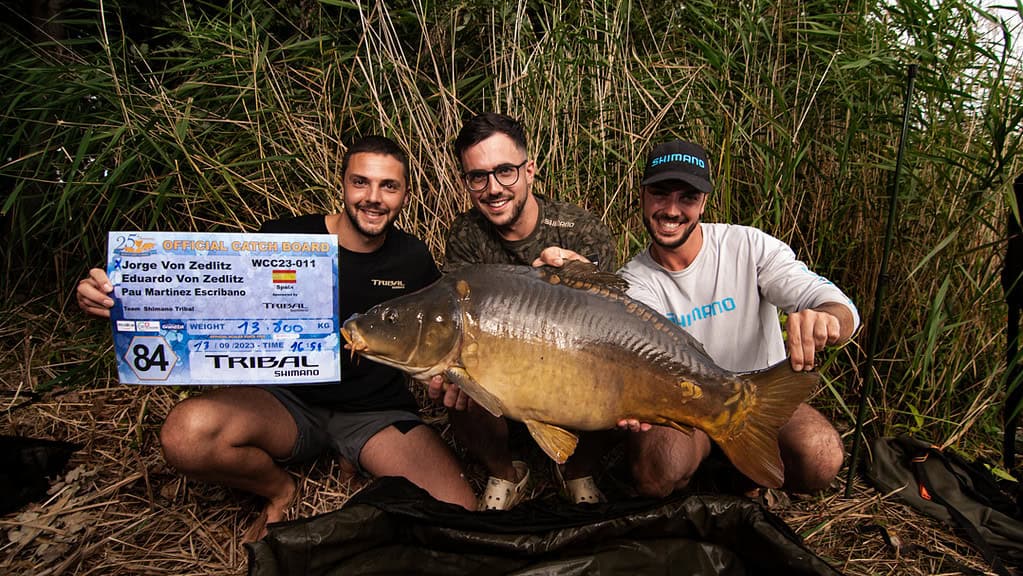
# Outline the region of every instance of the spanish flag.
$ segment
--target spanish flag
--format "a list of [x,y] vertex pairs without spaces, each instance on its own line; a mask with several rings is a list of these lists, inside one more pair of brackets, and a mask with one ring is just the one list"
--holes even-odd
[[273,283],[286,283],[291,284],[296,283],[297,273],[296,275],[296,270],[275,270],[272,271]]

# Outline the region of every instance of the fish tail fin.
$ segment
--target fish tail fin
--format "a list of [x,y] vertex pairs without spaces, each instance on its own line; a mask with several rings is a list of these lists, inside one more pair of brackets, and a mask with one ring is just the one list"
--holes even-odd
[[768,369],[743,375],[752,385],[748,413],[727,432],[715,440],[735,466],[744,474],[762,486],[780,489],[784,480],[784,469],[778,442],[778,430],[789,420],[799,404],[811,394],[818,384],[819,376],[818,372],[796,372],[791,369],[789,361],[785,360]]

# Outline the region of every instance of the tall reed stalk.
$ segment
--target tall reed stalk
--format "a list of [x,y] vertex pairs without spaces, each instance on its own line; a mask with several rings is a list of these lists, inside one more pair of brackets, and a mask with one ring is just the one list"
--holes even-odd
[[[887,181],[895,160],[904,69],[909,62],[920,66],[889,288],[875,367],[882,392],[871,399],[871,417],[881,431],[917,431],[938,442],[994,445],[999,426],[993,406],[1002,396],[1001,329],[1005,311],[998,283],[1005,212],[1020,162],[1020,58],[1008,48],[1019,34],[998,14],[959,0],[846,3],[766,0],[732,4],[698,0],[679,6],[609,0],[500,3],[486,0],[268,3],[255,0],[163,4],[158,27],[142,29],[120,20],[118,6],[94,0],[87,9],[63,14],[70,40],[37,43],[23,34],[26,21],[8,13],[0,53],[4,89],[0,94],[2,212],[5,238],[0,254],[8,272],[0,281],[7,296],[38,289],[43,278],[64,295],[87,268],[102,262],[106,231],[113,229],[252,230],[264,219],[286,214],[339,209],[340,156],[355,135],[380,132],[394,138],[411,153],[413,195],[400,224],[425,239],[439,260],[446,226],[468,203],[450,146],[465,116],[490,109],[523,119],[540,169],[539,192],[584,205],[612,226],[623,261],[646,244],[636,202],[642,161],[653,142],[675,136],[702,142],[711,153],[715,187],[705,219],[755,225],[791,243],[808,264],[847,290],[868,319],[880,260]],[[845,430],[850,427],[862,355],[859,341],[826,357],[827,390],[821,399]],[[994,26],[993,39],[977,32]]]

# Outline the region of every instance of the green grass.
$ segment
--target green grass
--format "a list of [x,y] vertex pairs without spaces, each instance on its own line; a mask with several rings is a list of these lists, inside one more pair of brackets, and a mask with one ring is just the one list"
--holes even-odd
[[[346,143],[358,134],[382,133],[394,138],[412,154],[413,197],[400,225],[424,238],[440,259],[445,229],[455,214],[469,206],[450,146],[465,115],[491,109],[523,119],[540,172],[536,191],[587,206],[612,227],[623,261],[647,242],[636,212],[639,168],[652,142],[676,136],[703,142],[710,152],[716,188],[706,218],[755,225],[789,242],[811,267],[832,279],[855,299],[865,320],[871,319],[898,140],[908,63],[919,65],[898,202],[898,218],[874,367],[880,392],[869,400],[874,431],[912,431],[935,441],[989,450],[1000,441],[1005,311],[998,278],[1012,179],[1020,170],[1020,60],[1006,48],[1020,32],[967,2],[824,2],[686,3],[684,9],[621,0],[511,4],[491,1],[359,3],[335,2],[248,2],[167,4],[146,13],[149,28],[130,25],[131,9],[85,2],[91,9],[63,14],[69,38],[48,43],[28,39],[23,24],[6,24],[0,51],[0,127],[0,180],[6,239],[0,253],[7,271],[0,286],[6,296],[34,288],[25,271],[67,293],[76,279],[103,259],[106,232],[111,229],[252,230],[264,219],[294,213],[340,209],[338,165]],[[844,428],[851,427],[869,330],[864,327],[855,343],[826,357],[827,390],[820,397]],[[980,25],[1001,27],[994,43],[978,33]]]

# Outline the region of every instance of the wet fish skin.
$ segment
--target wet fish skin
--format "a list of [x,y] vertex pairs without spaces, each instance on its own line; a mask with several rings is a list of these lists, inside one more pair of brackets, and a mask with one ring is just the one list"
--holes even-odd
[[746,475],[763,486],[780,487],[784,476],[776,432],[817,385],[817,373],[793,372],[786,361],[761,372],[733,373],[718,367],[694,338],[650,308],[624,295],[625,282],[613,274],[598,272],[593,266],[573,262],[559,269],[487,265],[464,268],[415,293],[386,302],[346,321],[342,332],[353,352],[403,370],[422,381],[441,373],[494,415],[521,420],[548,455],[561,463],[574,451],[577,437],[567,430],[596,430],[612,428],[624,418],[689,431],[694,427],[705,431]]

